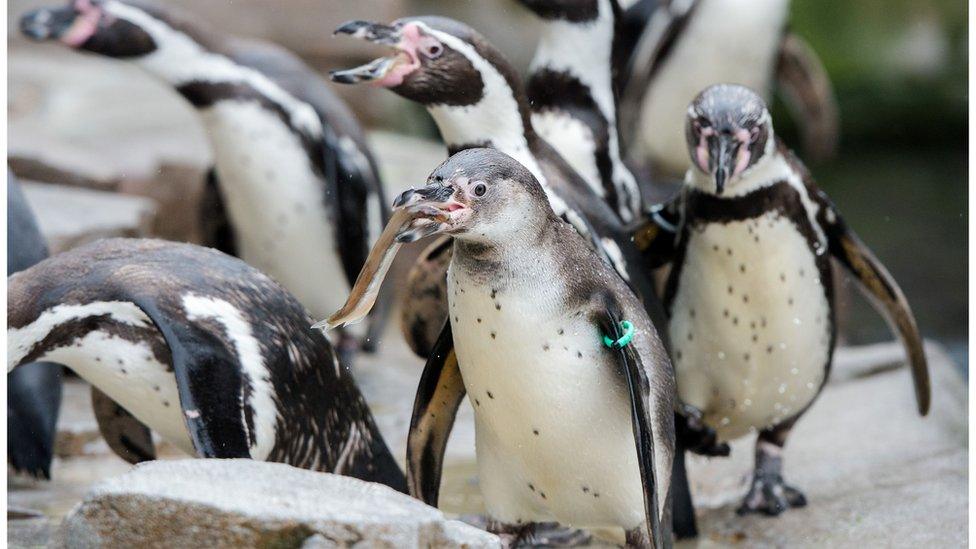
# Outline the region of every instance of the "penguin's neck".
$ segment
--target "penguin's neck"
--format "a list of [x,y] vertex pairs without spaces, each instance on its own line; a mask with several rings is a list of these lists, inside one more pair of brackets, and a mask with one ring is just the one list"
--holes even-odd
[[438,104],[427,106],[428,111],[437,125],[450,154],[472,147],[490,147],[498,149],[522,163],[539,181],[545,187],[547,182],[536,156],[539,145],[539,139],[532,126],[529,116],[528,103],[520,86],[515,89],[495,67],[482,57],[476,57],[482,62],[477,65],[483,81],[483,94],[477,103],[461,106]]
[[766,148],[761,159],[738,176],[726,188],[721,195],[716,195],[713,177],[694,167],[689,169],[686,176],[686,184],[697,191],[712,194],[719,198],[732,198],[744,196],[784,181],[788,181],[802,187],[802,183],[784,155],[775,144],[777,140],[772,134],[767,142]]
[[[259,71],[239,64],[213,46],[205,47],[188,33],[142,11],[116,2],[112,10],[119,10],[125,18],[144,29],[153,39],[156,45],[156,51],[134,60],[140,67],[172,86],[196,107],[203,110],[222,100],[239,98],[243,94],[245,99],[257,101],[280,112],[292,128],[312,138],[322,135],[321,121],[311,106],[297,99]],[[221,122],[218,116],[204,117],[204,124]]]

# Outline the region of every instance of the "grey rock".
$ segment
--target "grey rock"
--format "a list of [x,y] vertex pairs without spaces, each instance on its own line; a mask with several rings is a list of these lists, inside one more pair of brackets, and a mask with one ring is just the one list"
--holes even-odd
[[336,475],[312,472],[281,464],[242,460],[190,460],[148,462],[135,467],[131,472],[96,484],[62,523],[52,546],[70,548],[121,547],[395,547],[499,547],[498,537],[447,518],[442,512],[385,486]]
[[41,231],[47,241],[52,255],[59,252],[102,238],[115,237],[145,237],[150,235],[152,223],[158,209],[154,201],[144,198],[101,191],[64,186],[23,182],[23,188],[28,201],[37,215]]

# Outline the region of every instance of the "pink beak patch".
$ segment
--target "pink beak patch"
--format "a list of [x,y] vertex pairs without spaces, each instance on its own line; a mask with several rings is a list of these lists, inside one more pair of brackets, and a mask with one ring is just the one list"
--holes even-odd
[[423,37],[415,24],[407,24],[401,29],[402,37],[397,46],[398,53],[393,67],[380,79],[373,81],[372,85],[383,87],[395,87],[401,85],[408,74],[420,67],[420,63],[417,51]]
[[80,13],[71,26],[60,38],[62,42],[72,47],[78,47],[85,43],[97,30],[99,21],[102,15],[102,10],[92,4],[87,0],[79,0],[74,6]]

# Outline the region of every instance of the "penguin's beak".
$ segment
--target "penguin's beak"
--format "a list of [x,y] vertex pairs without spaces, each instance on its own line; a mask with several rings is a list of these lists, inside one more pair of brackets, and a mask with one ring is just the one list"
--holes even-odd
[[414,42],[416,31],[409,24],[406,28],[365,21],[357,20],[344,23],[334,31],[335,35],[344,34],[363,40],[392,47],[396,52],[392,55],[379,58],[360,66],[348,69],[331,71],[330,76],[334,82],[347,84],[368,83],[379,86],[392,87],[400,85],[406,76],[421,66]]
[[56,39],[72,47],[80,47],[88,41],[99,29],[99,25],[103,16],[103,11],[100,5],[89,0],[74,0],[67,6],[56,8],[40,8],[27,13],[20,19],[19,27],[22,33],[29,38],[37,41]]
[[70,6],[55,8],[41,8],[28,12],[21,17],[19,27],[22,34],[31,39],[39,41],[59,38],[65,34],[74,22],[78,13]]
[[415,220],[404,226],[395,239],[399,242],[411,242],[427,236],[444,232],[458,227],[460,223],[469,214],[469,206],[455,199],[455,188],[452,184],[434,183],[425,186],[419,189],[409,189],[400,194],[394,202],[394,210],[406,209],[412,213]]
[[711,161],[711,168],[715,186],[715,191],[717,195],[721,195],[728,181],[734,172],[735,154],[737,146],[732,137],[720,135],[716,138],[711,140],[709,153]]

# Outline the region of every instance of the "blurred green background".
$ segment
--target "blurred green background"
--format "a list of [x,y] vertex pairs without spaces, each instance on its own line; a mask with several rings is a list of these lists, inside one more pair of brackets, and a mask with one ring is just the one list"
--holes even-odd
[[[792,7],[792,28],[812,45],[824,63],[833,81],[841,113],[841,141],[837,158],[811,168],[821,186],[826,190],[865,242],[878,254],[902,285],[914,309],[924,335],[946,342],[961,365],[967,370],[968,306],[968,9],[963,0],[794,0]],[[861,299],[852,300],[845,323],[851,342],[875,341],[886,337],[887,327]],[[797,143],[788,115],[775,116],[779,130],[793,143]],[[776,105],[777,114],[783,112],[783,105]]]

